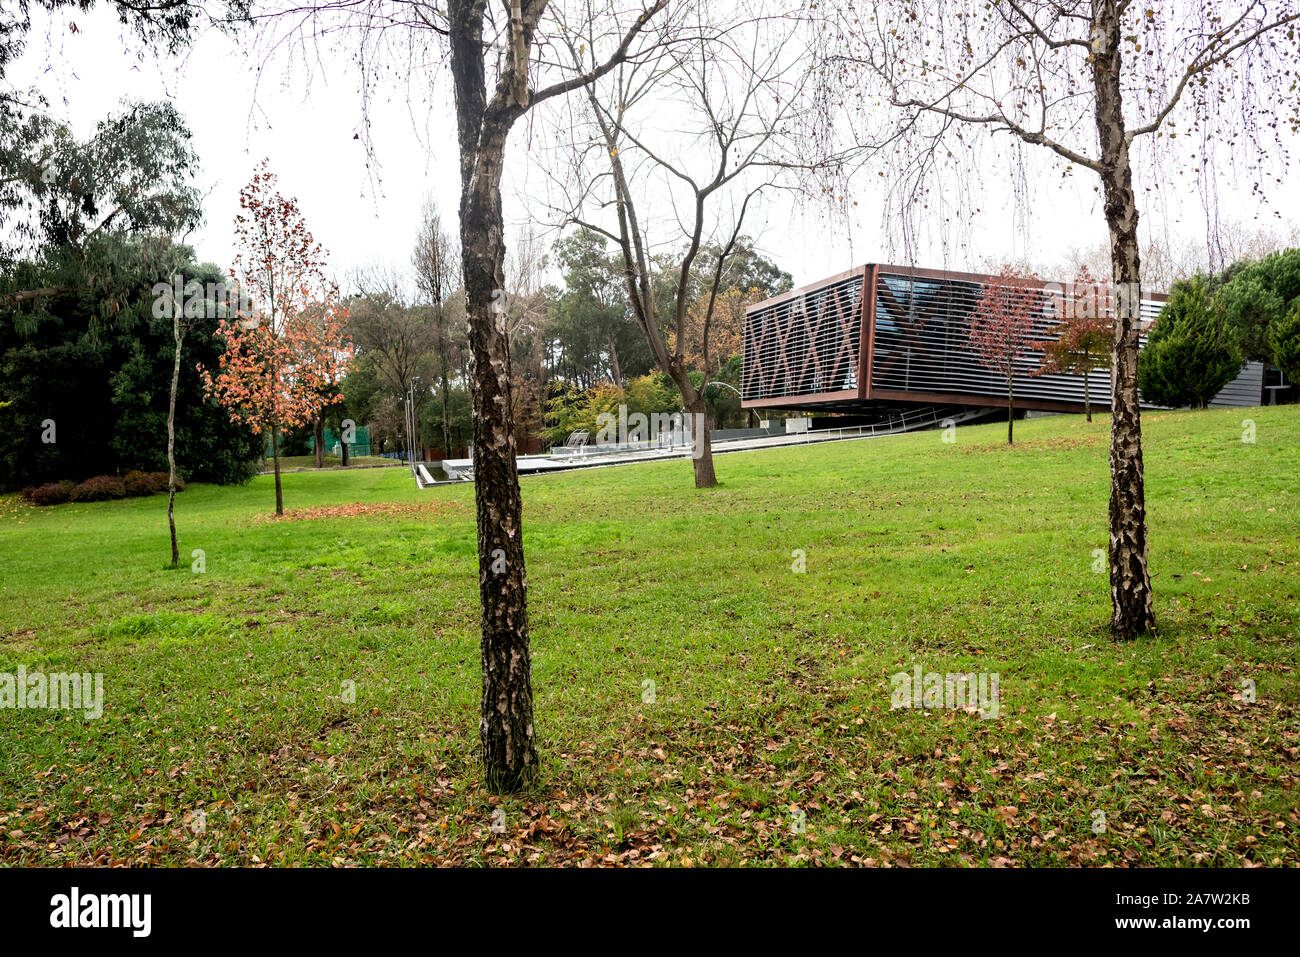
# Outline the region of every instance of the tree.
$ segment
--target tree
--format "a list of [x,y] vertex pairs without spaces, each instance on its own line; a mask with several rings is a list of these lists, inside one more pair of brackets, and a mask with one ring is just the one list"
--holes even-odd
[[1097,282],[1085,265],[1080,271],[1067,295],[1057,298],[1063,321],[1051,329],[1053,338],[1033,343],[1033,347],[1044,352],[1044,359],[1032,375],[1059,374],[1083,376],[1086,422],[1092,422],[1089,382],[1092,371],[1109,368],[1111,337],[1111,312],[1113,305],[1109,284]]
[[508,291],[505,320],[511,351],[512,382],[511,386],[512,412],[517,442],[527,442],[537,437],[545,422],[547,344],[558,291],[546,281],[551,256],[549,247],[535,223],[528,223],[519,232],[506,262]]
[[617,261],[611,258],[606,237],[593,230],[580,228],[555,243],[556,260],[563,272],[564,290],[554,305],[548,330],[557,350],[562,375],[589,387],[604,378],[622,389],[628,379],[644,374],[653,362],[645,338],[630,316],[621,254]]
[[[349,301],[349,331],[358,353],[372,363],[382,391],[405,402],[413,392],[418,397],[423,390],[412,389],[415,380],[432,381],[435,368],[436,326],[433,316],[434,307],[409,305],[401,301],[390,285],[387,291],[368,292]],[[410,429],[401,429],[405,435]],[[413,436],[407,435],[408,443]]]
[[343,399],[339,393],[329,396],[329,385],[338,379],[349,357],[344,331],[348,312],[338,305],[338,288],[323,275],[324,253],[307,228],[295,199],[283,197],[275,188],[276,179],[264,160],[240,194],[241,213],[235,219],[237,254],[231,273],[255,308],[251,314],[242,311],[238,320],[222,319],[219,329],[226,342],[216,375],[201,368],[205,390],[227,408],[232,421],[248,425],[256,434],[269,433],[274,466],[276,515],[283,515],[279,444],[279,429],[310,423],[323,406]]
[[[170,316],[173,352],[167,420],[168,501],[168,520],[171,544],[171,565],[174,569],[180,562],[174,508],[179,476],[176,461],[176,412],[184,343],[187,334],[196,321],[205,318],[217,318],[224,310],[232,309],[231,298],[223,287],[196,282],[185,283],[178,274],[172,287],[154,291],[161,293],[154,307],[155,315]],[[181,291],[179,299],[175,291],[178,285]]]
[[422,302],[432,308],[434,349],[437,356],[437,374],[440,381],[441,432],[444,455],[451,457],[450,379],[453,353],[459,340],[464,341],[452,321],[454,315],[450,301],[457,288],[460,268],[455,242],[443,228],[440,213],[434,201],[427,199],[423,209],[423,220],[413,257],[417,286]]
[[[691,370],[715,377],[730,359],[743,353],[744,318],[747,308],[767,298],[769,294],[758,288],[741,289],[732,286],[713,297],[713,314],[708,313],[709,298],[694,301],[687,311],[683,340],[685,345],[685,360]],[[676,348],[676,335],[669,331],[669,348]],[[706,322],[708,326],[707,336],[705,332]]]
[[[497,30],[485,0],[449,0],[447,26],[454,85],[461,175],[460,232],[471,360],[475,489],[480,575],[483,686],[480,733],[488,785],[496,791],[516,791],[529,784],[537,773],[520,500],[510,390],[510,353],[502,322],[501,295],[505,286],[505,251],[500,189],[507,137],[516,122],[539,103],[583,87],[623,63],[651,19],[666,7],[668,0],[657,0],[624,27],[617,16],[590,20],[592,57],[589,66],[539,89],[529,89],[529,60],[533,49],[542,45],[537,32],[548,0],[511,0],[505,31],[505,56],[500,56],[492,39]],[[485,62],[500,64],[497,80],[489,96]],[[544,38],[548,45],[570,34],[562,17],[555,35]]]
[[1269,342],[1275,362],[1283,372],[1289,382],[1300,383],[1300,297],[1293,305],[1288,315],[1270,327]]
[[[318,354],[334,353],[335,361],[325,364],[320,371],[320,380],[317,387],[318,401],[309,423],[312,431],[312,448],[316,468],[323,468],[325,464],[325,432],[327,412],[343,401],[342,383],[355,349],[348,332],[350,326],[346,307],[337,308],[325,303],[313,303],[303,312],[302,319],[308,336],[316,340],[311,350]],[[343,464],[347,464],[346,451]]]
[[[177,235],[196,226],[203,219],[197,190],[190,183],[198,168],[198,158],[190,144],[191,133],[172,103],[130,103],[124,113],[107,116],[88,139],[77,142],[70,129],[38,116],[29,117],[22,130],[15,130],[0,112],[0,211],[6,215],[7,236],[0,240],[0,266],[42,253],[48,265],[63,268],[46,270],[45,285],[14,288],[3,294],[11,304],[71,291],[74,281],[110,286],[121,262],[113,257],[117,245],[104,241],[113,233]],[[112,317],[115,302],[105,301],[95,317]]]
[[[1116,637],[1127,640],[1154,627],[1145,509],[1137,367],[1142,272],[1138,234],[1138,203],[1134,185],[1134,151],[1142,142],[1148,167],[1163,162],[1166,175],[1188,144],[1187,170],[1207,183],[1216,142],[1225,144],[1218,157],[1259,170],[1266,163],[1287,162],[1281,131],[1300,127],[1300,101],[1293,93],[1299,48],[1294,33],[1300,10],[1295,0],[1271,4],[1206,0],[1148,5],[1119,0],[873,0],[864,7],[848,4],[827,35],[832,46],[825,60],[828,98],[862,93],[863,112],[879,118],[881,100],[892,108],[888,124],[869,144],[875,156],[887,156],[894,187],[883,215],[914,223],[917,216],[948,212],[947,225],[955,218],[948,203],[968,204],[984,192],[946,177],[942,193],[928,189],[934,178],[958,168],[976,169],[981,146],[1038,147],[1097,176],[1111,242],[1111,266],[1116,298],[1113,328],[1110,535],[1111,626]],[[1279,149],[1263,150],[1260,139],[1275,136]],[[980,131],[1005,134],[999,140],[970,135]]]
[[[136,0],[105,0],[105,4],[116,11],[122,24],[129,27],[142,39],[153,45],[160,45],[169,52],[175,52],[191,38],[197,26],[205,22],[219,27],[247,17],[251,5],[245,0],[225,0],[226,16],[217,16],[192,0],[153,0],[145,4]],[[95,0],[22,0],[0,29],[0,79],[4,78],[6,67],[23,52],[31,28],[30,9],[34,6],[48,10],[73,9],[88,11],[95,6]]]
[[1270,253],[1257,260],[1239,261],[1209,281],[1211,295],[1237,337],[1245,359],[1278,363],[1272,349],[1270,331],[1275,324],[1281,322],[1296,302],[1300,302],[1300,248]]
[[1243,359],[1235,336],[1211,300],[1206,284],[1201,278],[1175,284],[1168,301],[1158,317],[1138,361],[1139,380],[1144,398],[1153,403],[1175,407],[1190,406],[1202,409],[1240,371]]
[[[115,264],[111,273],[91,279],[91,265],[78,272],[74,262],[48,262],[63,252],[49,247],[44,258],[0,271],[0,394],[11,404],[0,411],[0,431],[10,439],[0,447],[0,488],[15,488],[64,479],[78,480],[106,472],[167,470],[168,388],[175,356],[172,318],[157,310],[159,288],[173,289],[178,275],[183,288],[195,284],[207,291],[223,281],[224,271],[213,265],[195,265],[192,250],[163,238],[133,236],[112,230],[100,237],[106,260]],[[178,389],[174,428],[174,452],[182,479],[223,484],[246,481],[256,467],[258,440],[247,427],[232,427],[220,406],[205,400],[195,363],[216,363],[225,343],[216,334],[218,317],[206,315],[189,321]],[[66,282],[69,291],[7,304],[3,300],[4,289],[41,287]],[[47,418],[57,423],[57,442],[41,442],[42,424]]]
[[[533,781],[537,773],[521,505],[517,476],[510,353],[505,316],[505,233],[500,194],[509,137],[518,122],[539,104],[558,99],[658,47],[651,23],[668,5],[668,0],[657,0],[639,11],[590,3],[569,11],[548,0],[510,0],[499,5],[480,0],[451,0],[443,7],[371,0],[348,4],[314,3],[281,14],[289,32],[318,30],[318,17],[332,13],[343,20],[331,36],[351,27],[360,46],[364,89],[390,64],[389,45],[407,41],[408,62],[447,62],[452,82],[461,186],[459,217],[461,260],[468,320],[468,378],[471,384],[474,472],[479,568],[482,683],[480,735],[487,785],[496,792],[518,791]],[[592,56],[589,67],[573,72],[549,54],[574,32],[586,34]],[[445,46],[445,60],[428,46]]]
[[1013,444],[1014,398],[1014,376],[1033,348],[1032,335],[1039,329],[1044,303],[1043,286],[1036,275],[1023,275],[1010,266],[1003,266],[996,282],[985,284],[981,298],[973,310],[968,337],[969,343],[981,365],[996,372],[1005,379],[1008,399],[1008,444]]
[[[14,8],[0,13],[0,221],[8,228],[0,238],[0,267],[40,245],[42,228],[33,214],[44,212],[50,198],[68,192],[81,193],[83,215],[93,216],[108,210],[119,225],[126,218],[139,218],[143,208],[150,205],[149,198],[178,182],[168,175],[145,175],[134,178],[114,178],[126,165],[140,168],[150,164],[166,173],[194,162],[183,122],[172,126],[177,134],[172,143],[147,142],[139,138],[141,132],[166,133],[167,125],[144,124],[128,115],[142,109],[160,116],[175,109],[165,103],[131,107],[117,131],[101,125],[90,147],[115,138],[124,149],[78,151],[71,133],[48,114],[46,100],[35,89],[17,90],[6,78],[7,67],[23,53],[32,24],[31,8],[91,10],[96,0],[22,0]],[[147,4],[128,0],[105,0],[105,5],[115,9],[121,23],[152,46],[174,53],[193,37],[202,22],[224,29],[248,20],[249,0],[226,0],[222,16],[188,0],[153,0]],[[129,180],[137,187],[120,205],[93,204],[95,190],[119,186]],[[68,172],[84,174],[94,166],[94,177],[67,177]],[[178,206],[169,215],[184,214]],[[40,294],[38,288],[19,291]],[[125,144],[123,134],[136,141]]]
[[[761,252],[751,237],[742,235],[738,238],[726,260],[721,279],[722,288],[739,290],[745,293],[756,290],[761,294],[760,299],[770,298],[792,290],[794,286],[793,277]],[[716,244],[704,244],[697,255],[699,267],[698,275],[704,277],[711,276],[716,267],[722,251]],[[698,288],[692,291],[692,297],[697,301],[707,293],[706,288]]]
[[[719,24],[708,4],[685,5],[671,45],[658,56],[586,85],[589,131],[571,138],[567,168],[558,177],[561,219],[611,238],[619,251],[632,313],[658,367],[672,378],[693,421],[696,449],[692,457],[696,489],[717,486],[709,432],[708,372],[693,379],[686,352],[694,351],[701,369],[714,370],[712,322],[732,258],[740,252],[746,215],[763,193],[797,187],[797,173],[817,164],[812,146],[801,138],[805,91],[810,77],[798,15],[772,19],[743,8]],[[576,33],[565,38],[564,50],[576,69],[589,61],[588,39]],[[650,240],[661,229],[674,237],[672,259],[656,259]],[[702,303],[696,323],[698,340],[687,347],[688,316],[694,303]],[[666,298],[656,288],[661,265],[668,267],[671,285]],[[669,112],[679,120],[666,126],[657,119]],[[713,245],[714,254],[701,260],[701,250]]]

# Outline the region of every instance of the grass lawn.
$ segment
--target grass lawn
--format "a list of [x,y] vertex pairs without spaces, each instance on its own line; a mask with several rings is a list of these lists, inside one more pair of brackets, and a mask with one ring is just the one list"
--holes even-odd
[[[11,864],[374,864],[481,863],[1198,865],[1300,864],[1300,489],[1300,407],[1146,415],[1143,428],[1159,635],[1122,645],[1108,638],[1108,576],[1093,569],[1106,540],[1108,420],[1060,417],[1017,424],[1015,448],[1004,446],[1005,424],[963,428],[949,445],[936,432],[719,457],[720,488],[697,493],[682,461],[523,479],[537,720],[544,775],[535,793],[497,800],[483,790],[477,758],[479,671],[473,490],[465,485],[417,491],[403,469],[307,472],[284,476],[286,519],[275,521],[269,476],[238,489],[193,485],[176,499],[183,568],[171,572],[164,498],[36,509],[0,498],[0,670],[103,672],[103,719],[47,710],[0,710],[0,861]],[[891,707],[891,674],[922,670],[999,674],[999,715]],[[1244,417],[1257,423],[1256,444],[1242,443]]]
[[[280,456],[281,472],[297,469],[316,469],[315,456],[310,454],[299,456]],[[400,461],[378,456],[360,456],[354,455],[349,458],[349,467],[356,466],[398,466],[407,464]],[[341,457],[327,455],[324,459],[325,468],[337,468],[343,465]],[[267,459],[265,465],[265,472],[273,475],[273,467],[272,460]]]

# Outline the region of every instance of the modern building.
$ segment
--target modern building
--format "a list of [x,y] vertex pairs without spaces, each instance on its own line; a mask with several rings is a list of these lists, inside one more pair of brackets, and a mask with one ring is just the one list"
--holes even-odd
[[[867,414],[879,413],[880,409],[932,405],[1006,408],[1006,379],[980,364],[968,341],[972,315],[987,286],[1000,283],[997,276],[872,263],[756,304],[746,311],[742,407]],[[1031,351],[1013,378],[1017,409],[1081,413],[1084,409],[1083,375],[1034,375],[1042,355]],[[1260,362],[1252,362],[1212,400],[1212,407],[1255,406],[1264,403],[1265,369]],[[1074,286],[1043,281],[1038,296],[1042,319],[1038,340],[1047,339],[1067,309],[1080,307]],[[1102,369],[1089,374],[1088,393],[1092,405],[1104,409],[1110,405],[1110,371]],[[1168,297],[1155,293],[1142,295],[1140,314],[1145,327],[1153,321]]]

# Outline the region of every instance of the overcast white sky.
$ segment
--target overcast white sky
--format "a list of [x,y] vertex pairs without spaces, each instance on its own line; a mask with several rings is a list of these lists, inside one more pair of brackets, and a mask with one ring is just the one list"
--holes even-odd
[[[433,110],[408,106],[406,90],[393,90],[390,102],[370,105],[370,125],[380,164],[375,184],[361,142],[353,138],[363,119],[355,72],[344,53],[326,62],[308,87],[300,71],[286,73],[283,63],[274,63],[256,85],[257,56],[241,49],[238,39],[209,31],[184,58],[157,57],[117,23],[116,16],[103,6],[88,15],[31,11],[36,25],[24,57],[11,68],[9,80],[20,89],[35,83],[80,138],[89,134],[97,120],[119,109],[123,99],[171,99],[189,122],[202,165],[199,187],[206,194],[206,224],[189,238],[200,259],[228,266],[232,258],[232,221],[238,209],[238,191],[262,156],[269,157],[283,193],[297,197],[310,228],[330,254],[332,270],[342,279],[353,267],[379,264],[408,265],[424,195],[434,195],[449,226],[454,226],[459,184],[455,155],[455,127],[449,96],[435,93]],[[770,200],[754,224],[761,248],[802,285],[868,261],[896,261],[880,238],[878,213],[870,194],[862,191],[853,229],[828,225],[815,203],[797,203],[786,197]],[[1036,262],[1053,262],[1074,247],[1091,247],[1105,239],[1105,230],[1090,173],[1063,184],[1056,175],[1036,187],[1045,214],[1021,230],[1012,227],[1010,189],[993,182],[982,205],[990,212],[972,228],[980,252],[994,260],[1031,256]],[[506,221],[523,224],[529,211],[522,197],[540,186],[536,173],[529,175],[526,134],[522,126],[512,135],[506,190]],[[1204,235],[1203,214],[1192,196],[1179,221],[1169,223],[1170,232],[1191,238]],[[1248,222],[1258,211],[1246,190],[1227,189],[1225,199],[1234,216]],[[1272,200],[1290,221],[1300,221],[1300,190]],[[959,253],[946,264],[955,269],[980,265]],[[923,264],[942,265],[933,250]]]

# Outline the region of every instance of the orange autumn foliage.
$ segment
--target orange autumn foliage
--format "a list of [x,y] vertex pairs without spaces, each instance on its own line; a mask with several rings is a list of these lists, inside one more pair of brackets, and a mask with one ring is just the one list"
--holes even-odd
[[326,406],[344,399],[335,387],[353,354],[346,333],[347,309],[339,304],[339,287],[324,276],[324,253],[307,228],[296,201],[275,191],[275,178],[264,161],[240,195],[241,212],[235,220],[237,253],[230,274],[240,285],[244,301],[254,307],[218,324],[218,332],[227,342],[215,375],[199,366],[205,391],[229,410],[232,421],[250,426],[256,432],[307,424]]

